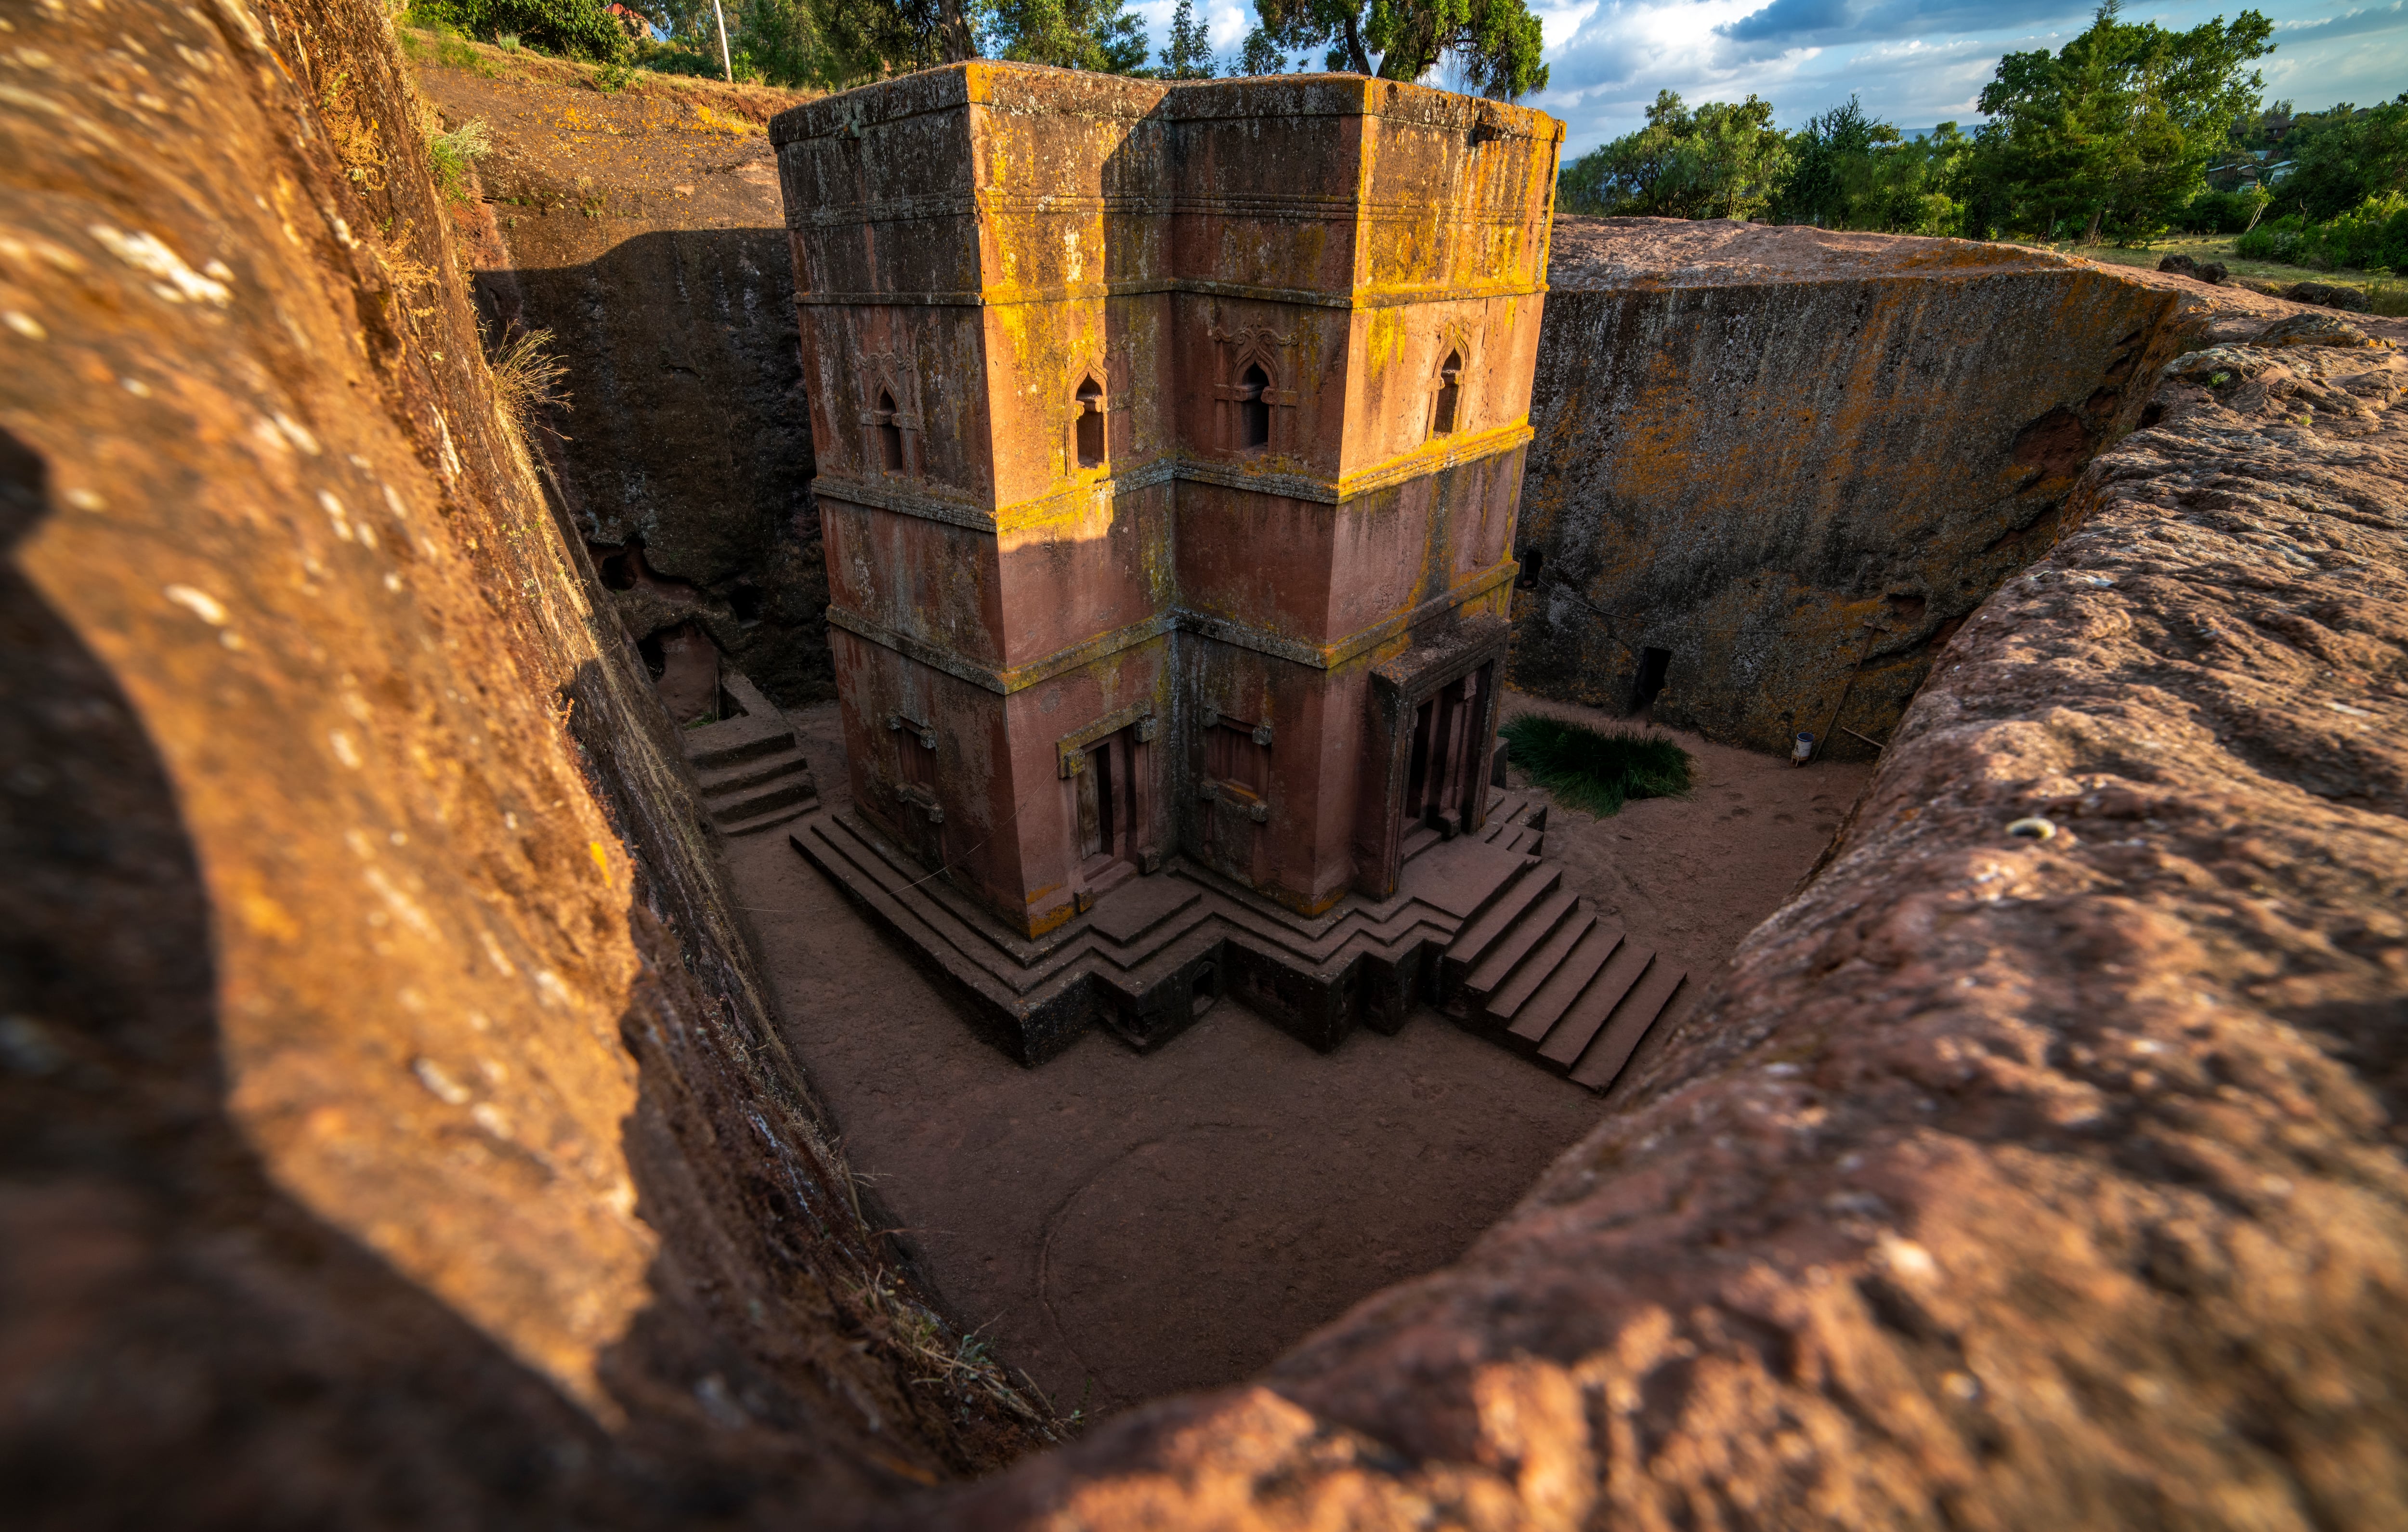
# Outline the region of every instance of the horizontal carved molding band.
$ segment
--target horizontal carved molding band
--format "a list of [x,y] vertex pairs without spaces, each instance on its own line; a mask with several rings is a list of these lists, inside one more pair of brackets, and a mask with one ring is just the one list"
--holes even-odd
[[788,228],[824,230],[949,218],[1050,216],[1067,218],[1213,216],[1306,222],[1410,222],[1462,229],[1520,226],[1527,218],[1521,209],[1447,209],[1442,215],[1426,202],[1361,199],[1341,195],[1261,193],[1212,195],[1137,193],[1064,195],[982,189],[884,198],[867,202],[811,205],[789,214]]
[[1081,643],[1024,666],[1004,670],[967,658],[920,637],[888,626],[832,601],[825,609],[828,622],[833,625],[963,680],[1001,695],[1010,694],[1087,663],[1109,656],[1169,633],[1177,627],[1180,614],[1175,610],[1166,610],[1135,623]]
[[1361,288],[1340,293],[1190,279],[1168,279],[1012,289],[796,293],[799,305],[829,307],[1006,307],[1180,293],[1341,309],[1373,309],[1429,303],[1486,301],[1542,294],[1550,290],[1543,281],[1395,288]]
[[926,666],[1001,695],[1009,695],[1078,667],[1179,630],[1317,669],[1331,669],[1379,647],[1427,620],[1488,594],[1515,579],[1521,566],[1510,559],[1438,596],[1334,643],[1320,645],[1282,636],[1236,621],[1179,607],[1011,669],[996,669],[832,602],[825,610],[829,623]]
[[[1240,122],[1266,117],[1370,119],[1451,135],[1477,128],[1496,137],[1547,144],[1562,142],[1564,124],[1533,109],[1503,107],[1426,89],[1383,89],[1369,79],[1332,79],[1316,82],[1317,88],[1281,91],[1275,106],[1266,107],[1250,81],[1154,82],[1094,74],[1080,80],[1084,99],[1067,98],[1059,90],[1047,104],[1049,114],[1065,119],[1172,127],[1183,123]],[[769,124],[770,142],[777,148],[861,137],[865,130],[969,107],[1013,115],[1015,103],[996,99],[995,69],[1016,66],[978,60],[968,64],[959,80],[941,80],[934,88],[863,100],[843,94],[781,113]]]
[[854,479],[824,472],[813,483],[816,496],[945,523],[994,536],[1048,523],[1068,511],[1075,501],[1096,495],[1113,497],[1179,479],[1312,503],[1339,505],[1423,476],[1466,466],[1525,446],[1536,436],[1526,421],[1510,425],[1448,438],[1335,481],[1307,476],[1250,470],[1240,465],[1206,459],[1168,457],[1109,479],[1066,484],[1039,497],[994,509],[941,499],[908,487],[908,481]]

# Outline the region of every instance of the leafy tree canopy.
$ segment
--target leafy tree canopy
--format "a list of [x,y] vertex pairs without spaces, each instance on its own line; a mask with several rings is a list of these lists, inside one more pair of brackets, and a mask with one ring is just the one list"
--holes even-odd
[[606,9],[609,0],[416,0],[410,16],[452,26],[466,36],[489,42],[503,34],[518,35],[527,43],[574,57],[615,62],[626,51],[627,36]]
[[1954,194],[1973,143],[1953,122],[1942,124],[1919,140],[1910,140],[1894,126],[1870,116],[1854,95],[1845,103],[1808,121],[1789,140],[1793,166],[1771,209],[1774,222],[1813,223],[1823,227],[1938,235],[1956,233],[1961,208]]
[[2005,55],[1978,102],[1990,122],[1977,134],[1979,196],[1985,222],[2047,232],[2086,223],[2084,238],[2095,241],[2108,225],[2129,235],[2161,231],[2203,183],[2208,163],[2229,145],[2237,126],[2258,109],[2263,77],[2246,65],[2271,52],[2272,23],[2260,13],[2245,10],[2229,23],[2219,18],[2185,32],[2119,21],[2120,0],[2102,0],[2091,27],[2053,55],[2043,50]]
[[1125,9],[1125,0],[992,0],[985,16],[988,50],[993,56],[1067,68],[1124,74],[1139,72],[1150,51],[1140,18]]
[[1560,172],[1558,205],[1564,211],[1635,216],[1748,219],[1765,210],[1791,168],[1792,150],[1786,137],[1771,126],[1772,106],[1751,93],[1742,104],[1709,103],[1692,111],[1676,93],[1662,91],[1647,111],[1647,126],[1586,154]]
[[2291,171],[2272,188],[2274,208],[2314,220],[2330,219],[2359,207],[2369,199],[2408,191],[2408,93],[2392,103],[2363,109],[2345,104],[2328,112],[2294,119],[2277,151],[2291,160]]
[[1256,0],[1259,23],[1243,45],[1244,67],[1251,73],[1276,73],[1288,54],[1322,48],[1328,69],[1415,81],[1448,57],[1459,66],[1470,90],[1496,99],[1512,100],[1545,87],[1549,71],[1541,60],[1541,24],[1521,0]]
[[1165,79],[1192,79],[1214,78],[1215,68],[1207,22],[1196,18],[1190,0],[1178,0],[1171,19],[1169,35],[1154,75]]

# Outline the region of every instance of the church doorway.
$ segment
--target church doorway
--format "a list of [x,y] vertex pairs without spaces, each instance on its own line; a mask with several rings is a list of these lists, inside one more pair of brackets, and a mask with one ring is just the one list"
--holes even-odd
[[1082,903],[1109,891],[1139,870],[1139,804],[1135,730],[1125,728],[1083,747],[1083,766],[1072,779],[1075,807],[1074,829]]
[[1488,693],[1494,668],[1491,663],[1440,688],[1415,707],[1408,755],[1403,813],[1406,825],[1426,825],[1449,838],[1477,822],[1478,795],[1487,776],[1483,768],[1488,742],[1481,725],[1487,716]]

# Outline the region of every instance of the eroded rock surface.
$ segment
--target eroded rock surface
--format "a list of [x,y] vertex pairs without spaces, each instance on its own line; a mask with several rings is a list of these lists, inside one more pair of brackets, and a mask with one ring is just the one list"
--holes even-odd
[[1032,1438],[881,1239],[769,1017],[666,717],[496,405],[469,304],[462,236],[430,182],[422,120],[378,5],[132,4],[12,10],[0,111],[0,1484],[12,1526],[682,1525],[838,1511],[1010,1455]]
[[682,628],[706,638],[781,706],[833,695],[824,609],[829,597],[816,508],[809,492],[815,464],[794,321],[794,274],[767,119],[805,97],[765,89],[648,75],[615,93],[595,91],[586,71],[556,61],[480,47],[465,67],[424,62],[416,78],[448,125],[483,122],[494,148],[476,166],[480,201],[468,233],[480,303],[496,331],[548,330],[568,408],[546,412],[537,437],[575,527],[592,546],[605,586],[657,676],[662,636]]
[[2153,368],[2184,343],[2180,298],[2086,263],[2013,246],[1707,221],[1558,219],[1530,418],[1535,430],[1519,532],[1526,581],[1516,609],[1515,681],[1548,695],[1621,709],[1653,700],[1656,719],[1723,741],[1785,755],[1797,732],[1816,733],[1821,753],[1869,760],[1958,624],[2002,580],[2050,546],[2073,481],[2100,446],[2132,424]]
[[952,1503],[959,1525],[1806,1525],[2382,1527],[2408,1519],[2408,438],[2401,355],[2385,347],[2242,347],[2202,377],[2186,361],[2147,398],[2153,422],[2094,461],[2071,497],[2057,548],[1995,594],[1947,646],[1825,866],[1743,948],[1714,995],[1637,1066],[1610,1119],[1455,1267],[1371,1298],[1243,1391],[1154,1407]]

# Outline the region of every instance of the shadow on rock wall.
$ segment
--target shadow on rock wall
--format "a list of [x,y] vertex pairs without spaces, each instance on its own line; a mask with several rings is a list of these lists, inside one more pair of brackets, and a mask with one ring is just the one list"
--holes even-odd
[[[0,1485],[18,1526],[472,1525],[516,1511],[602,1518],[636,1487],[608,1468],[605,1436],[583,1412],[454,1312],[280,1190],[227,1110],[209,898],[166,771],[113,675],[9,562],[0,572],[0,1356],[8,1359],[0,1406]],[[47,512],[47,476],[38,456],[0,431],[0,552],[12,553]]]
[[498,331],[550,330],[567,408],[546,411],[548,429],[538,433],[573,523],[594,551],[630,635],[639,641],[691,622],[780,706],[794,707],[834,694],[824,615],[828,594],[811,486],[814,460],[794,318],[793,278],[785,230],[772,227],[665,230],[635,235],[582,265],[479,270],[479,300]]
[[99,13],[59,7],[18,18],[28,46],[86,59],[121,46],[156,64],[170,130],[133,132],[113,76],[62,71],[0,102],[0,256],[14,338],[0,385],[7,565],[0,568],[0,1505],[46,1525],[646,1525],[836,1514],[1011,1455],[1043,1425],[931,1310],[873,1224],[770,1020],[673,731],[480,367],[458,211],[437,193],[385,12],[361,0],[190,8],[145,0]]

